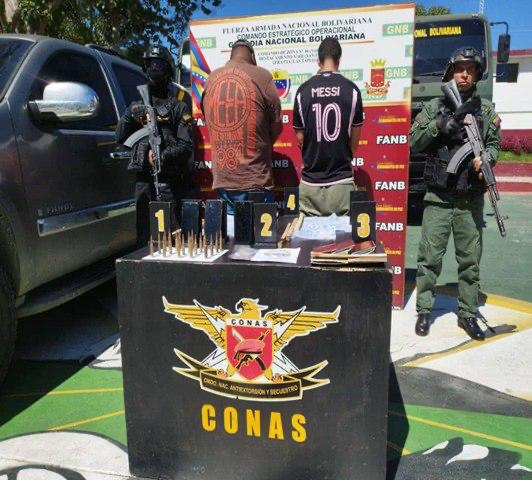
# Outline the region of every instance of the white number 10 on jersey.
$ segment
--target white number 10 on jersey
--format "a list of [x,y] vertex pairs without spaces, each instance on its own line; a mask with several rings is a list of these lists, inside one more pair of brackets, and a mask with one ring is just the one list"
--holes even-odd
[[[317,142],[321,142],[323,137],[324,140],[330,142],[335,141],[339,136],[341,125],[341,111],[339,105],[333,102],[325,106],[322,113],[322,105],[318,103],[312,104],[312,109],[315,113],[316,119],[316,128]],[[333,132],[331,134],[328,129],[328,117],[331,112],[334,112],[335,119]]]

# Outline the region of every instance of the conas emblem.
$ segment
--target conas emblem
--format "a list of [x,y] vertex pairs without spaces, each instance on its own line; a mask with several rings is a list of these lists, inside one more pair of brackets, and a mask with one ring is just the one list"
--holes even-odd
[[301,399],[304,390],[320,387],[329,383],[329,379],[318,379],[313,377],[327,365],[327,360],[300,370],[282,351],[293,338],[307,335],[312,332],[324,328],[331,323],[337,323],[340,312],[340,305],[332,312],[308,312],[304,306],[297,310],[286,312],[276,309],[261,313],[268,308],[259,304],[258,299],[242,298],[236,304],[234,313],[221,306],[212,307],[204,306],[194,299],[194,305],[179,305],[171,304],[163,297],[164,312],[174,315],[176,319],[206,333],[216,347],[208,356],[201,360],[197,360],[178,349],[174,349],[175,354],[187,367],[173,367],[175,372],[198,381],[202,389],[220,395],[236,398],[263,401],[280,401]]

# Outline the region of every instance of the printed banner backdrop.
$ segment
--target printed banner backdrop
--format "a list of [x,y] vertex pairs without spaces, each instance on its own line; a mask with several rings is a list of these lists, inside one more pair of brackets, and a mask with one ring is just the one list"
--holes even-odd
[[298,87],[317,72],[317,50],[320,42],[327,36],[339,38],[343,51],[340,68],[342,74],[356,83],[363,95],[365,118],[360,143],[353,162],[355,180],[360,189],[366,189],[377,204],[377,238],[384,243],[394,275],[393,288],[393,307],[402,308],[404,304],[404,276],[409,160],[408,133],[410,127],[413,50],[413,33],[415,4],[392,5],[304,12],[262,16],[192,21],[190,26],[193,108],[194,117],[197,121],[196,142],[196,163],[198,183],[205,196],[210,196],[212,177],[210,173],[211,161],[208,134],[201,115],[200,103],[204,86],[210,72],[224,65],[229,58],[231,46],[237,38],[247,38],[254,46],[258,65],[270,70],[282,102],[284,129],[274,147],[274,168],[276,185],[281,199],[282,187],[298,185],[302,164],[301,154],[292,127],[293,98]]

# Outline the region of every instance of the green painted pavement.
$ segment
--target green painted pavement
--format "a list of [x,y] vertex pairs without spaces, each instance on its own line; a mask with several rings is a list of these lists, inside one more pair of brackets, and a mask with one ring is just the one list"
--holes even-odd
[[[126,445],[126,433],[123,409],[122,375],[120,371],[91,369],[71,362],[38,362],[18,361],[0,397],[0,439],[58,428],[96,433]],[[530,443],[531,419],[412,405],[401,405],[390,403],[389,441],[396,446],[402,446],[406,436],[405,453],[411,453],[429,448],[453,437],[462,437],[465,442],[518,452],[521,456],[520,464],[532,468],[532,447]],[[390,448],[388,452],[390,460],[398,456],[397,450]],[[408,423],[403,420],[402,407],[406,412]]]
[[[499,209],[502,214],[510,216],[505,222],[508,237],[502,238],[499,233],[487,197],[484,210],[486,226],[483,232],[483,254],[481,264],[481,285],[482,291],[527,301],[532,302],[532,289],[530,285],[532,278],[532,195],[517,195],[503,194],[499,203]],[[409,225],[407,231],[406,266],[408,279],[412,281],[415,277],[417,249],[421,233],[421,225]],[[444,260],[442,272],[438,281],[438,285],[453,284],[457,283],[457,266],[454,255],[454,243],[451,238]]]
[[[517,452],[521,455],[520,464],[532,469],[532,419],[518,417],[495,415],[466,411],[404,404],[408,421],[407,428],[401,413],[401,405],[390,403],[389,428],[388,436],[390,441],[399,446],[406,433],[406,441],[404,448],[410,453],[425,450],[456,436],[464,439],[464,443],[474,444]],[[399,454],[395,449],[389,448],[389,458],[396,458]]]
[[40,432],[52,429],[76,430],[97,433],[113,439],[126,445],[125,422],[123,412],[124,408],[121,371],[92,369],[87,367],[82,368],[74,362],[38,362],[20,361],[15,364],[0,395],[0,439],[28,433]]

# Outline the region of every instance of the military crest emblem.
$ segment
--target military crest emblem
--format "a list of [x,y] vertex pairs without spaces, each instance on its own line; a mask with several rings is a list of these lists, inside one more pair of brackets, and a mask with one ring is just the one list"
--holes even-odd
[[365,86],[366,90],[368,96],[381,98],[386,96],[388,92],[391,82],[385,80],[385,68],[386,60],[382,59],[375,59],[370,62],[371,67],[370,82],[371,83],[365,82]]
[[282,351],[296,337],[305,336],[317,330],[325,328],[332,323],[337,323],[341,309],[339,305],[333,312],[312,312],[303,307],[293,311],[269,310],[267,306],[260,304],[258,299],[242,298],[236,303],[234,312],[222,306],[205,306],[194,299],[194,305],[183,305],[171,304],[163,297],[164,312],[174,315],[177,320],[204,332],[215,346],[214,350],[202,360],[195,359],[179,349],[174,349],[174,353],[187,366],[173,367],[175,372],[198,381],[202,389],[216,394],[236,398],[260,401],[277,401],[296,400],[302,398],[303,391],[323,386],[329,383],[329,379],[315,377],[327,364],[327,360],[303,369],[298,368]]

